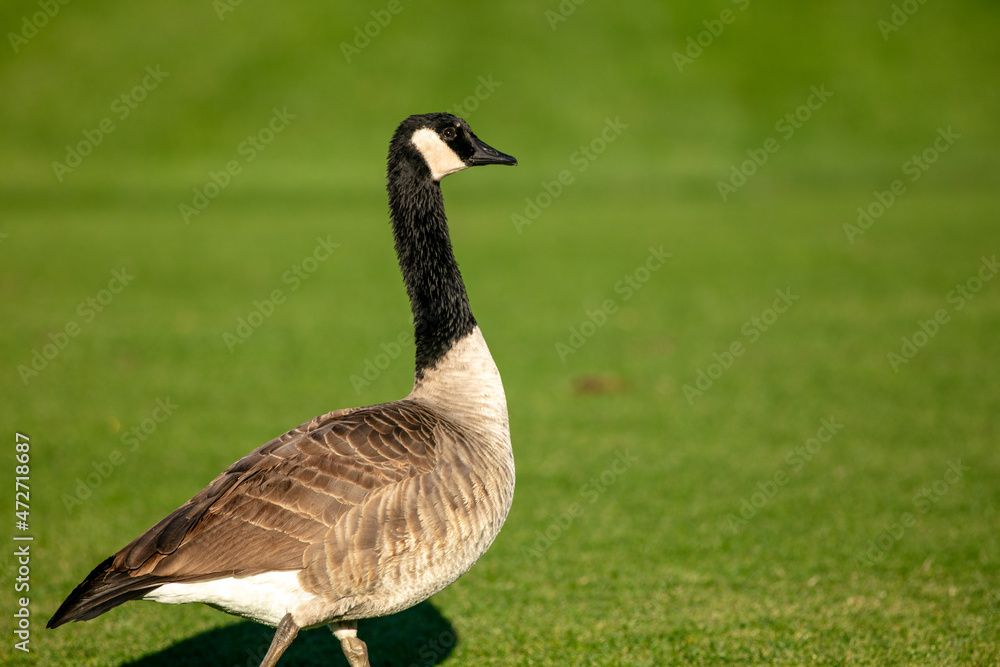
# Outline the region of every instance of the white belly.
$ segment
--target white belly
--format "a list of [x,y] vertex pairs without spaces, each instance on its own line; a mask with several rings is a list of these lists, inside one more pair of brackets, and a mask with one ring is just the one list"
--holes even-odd
[[172,583],[163,585],[146,594],[142,599],[171,604],[198,602],[208,604],[229,613],[252,619],[275,627],[288,612],[296,616],[296,610],[315,601],[316,597],[304,590],[300,585],[296,571],[281,571],[238,578],[234,577],[194,583]]

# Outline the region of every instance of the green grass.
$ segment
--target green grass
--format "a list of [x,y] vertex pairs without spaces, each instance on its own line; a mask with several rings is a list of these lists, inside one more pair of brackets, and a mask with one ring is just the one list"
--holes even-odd
[[[412,383],[412,342],[365,387],[355,380],[410,324],[386,219],[384,157],[391,129],[409,113],[452,108],[474,94],[482,76],[500,83],[467,117],[481,138],[520,159],[517,169],[477,169],[444,182],[454,242],[477,316],[503,373],[519,477],[512,514],[492,549],[461,581],[409,612],[361,626],[375,665],[994,665],[1000,663],[1000,282],[990,278],[969,301],[948,296],[1000,250],[1000,95],[997,9],[985,2],[927,3],[885,40],[877,28],[893,4],[784,3],[582,4],[553,31],[538,3],[409,5],[348,64],[339,46],[386,4],[354,8],[239,5],[220,22],[208,1],[158,7],[69,3],[20,49],[0,55],[0,211],[0,335],[6,503],[13,506],[15,432],[31,435],[31,654],[16,651],[10,630],[0,644],[0,663],[51,665],[253,665],[270,638],[268,629],[201,607],[129,603],[92,622],[46,631],[43,623],[90,569],[203,487],[217,472],[269,438],[327,410],[400,398]],[[296,117],[187,225],[178,210],[267,123],[276,107]],[[300,636],[282,665],[345,664],[330,633],[318,629]],[[60,183],[51,166],[107,116],[116,128]],[[681,73],[672,56],[728,7],[737,18]],[[771,136],[781,147],[724,202],[716,185]],[[285,301],[232,353],[222,338],[277,288]],[[843,230],[897,178],[907,189],[853,244]],[[17,370],[71,321],[81,328],[38,376],[23,382]],[[170,74],[123,120],[111,104],[157,65]],[[916,182],[903,169],[949,125],[961,136]],[[894,370],[887,358],[942,308],[948,319],[908,362]],[[11,629],[17,599],[12,540],[0,555],[0,609]],[[774,126],[823,84],[834,94],[787,139]],[[512,221],[565,169],[574,180],[520,233]],[[327,237],[340,247],[296,288],[282,277]],[[77,310],[123,268],[135,278],[92,320]],[[581,171],[578,150],[599,135],[609,117],[629,126]],[[39,9],[35,2],[14,2],[0,10],[6,35]],[[648,276],[639,269],[659,246],[673,256]],[[769,313],[778,289],[798,296],[785,313]],[[177,406],[161,424],[151,421],[158,399]],[[825,443],[815,439],[824,419],[843,425]],[[699,371],[717,376],[697,396]],[[743,354],[713,367],[736,342]],[[122,438],[146,423],[142,441]]]

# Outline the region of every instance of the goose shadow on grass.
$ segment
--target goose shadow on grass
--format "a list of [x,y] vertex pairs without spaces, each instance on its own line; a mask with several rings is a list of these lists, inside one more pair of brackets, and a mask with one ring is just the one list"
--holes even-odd
[[[358,636],[368,643],[371,667],[420,667],[440,664],[451,654],[457,642],[457,635],[453,627],[430,602],[425,601],[409,609],[387,617],[359,621]],[[195,667],[257,667],[266,653],[275,629],[249,621],[240,623],[205,632],[180,642],[168,648],[135,661],[123,664],[122,667],[176,667],[180,665]],[[279,667],[348,667],[339,642],[326,626],[301,632],[279,661]]]

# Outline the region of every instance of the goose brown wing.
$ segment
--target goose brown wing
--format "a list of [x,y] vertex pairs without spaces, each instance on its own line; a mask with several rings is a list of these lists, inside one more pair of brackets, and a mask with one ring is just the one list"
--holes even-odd
[[437,460],[433,435],[440,418],[415,403],[405,400],[382,405],[334,412],[319,417],[268,442],[227,469],[198,494],[95,569],[66,600],[52,619],[52,627],[70,620],[86,620],[162,584],[302,569],[308,547],[323,540],[329,529],[346,513],[364,502],[367,495],[434,469]]
[[404,401],[380,406],[329,413],[278,437],[237,462],[201,492],[117,554],[113,566],[140,576],[146,574],[180,579],[219,573],[230,575],[302,568],[305,548],[321,539],[347,510],[362,503],[370,492],[434,468],[433,416],[416,405]]

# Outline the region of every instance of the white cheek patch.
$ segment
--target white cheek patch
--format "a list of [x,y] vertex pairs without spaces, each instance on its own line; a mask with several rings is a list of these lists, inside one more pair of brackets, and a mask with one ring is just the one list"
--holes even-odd
[[434,180],[439,181],[445,176],[468,167],[448,145],[432,130],[428,128],[423,128],[414,133],[411,142],[416,147],[423,157],[430,170]]

